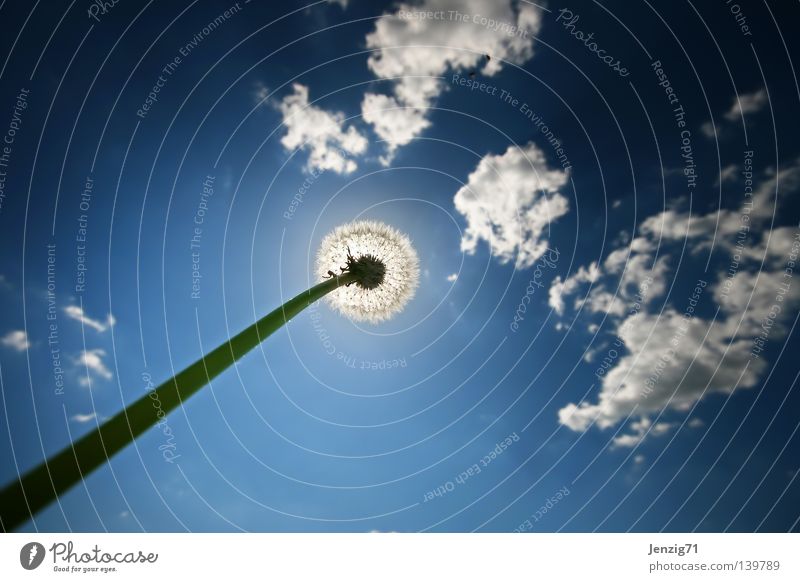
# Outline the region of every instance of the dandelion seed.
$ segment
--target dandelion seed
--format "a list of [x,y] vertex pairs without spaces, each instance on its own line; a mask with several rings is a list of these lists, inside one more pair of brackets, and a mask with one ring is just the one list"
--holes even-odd
[[323,239],[317,257],[317,272],[320,279],[347,272],[357,275],[355,282],[338,288],[327,295],[326,299],[332,308],[352,320],[376,323],[387,320],[403,309],[414,295],[419,281],[419,262],[416,252],[407,236],[393,228],[382,223],[371,221],[356,221],[337,228]]

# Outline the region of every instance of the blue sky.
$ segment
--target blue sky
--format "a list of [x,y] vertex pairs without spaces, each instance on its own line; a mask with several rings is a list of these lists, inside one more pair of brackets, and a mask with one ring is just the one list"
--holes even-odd
[[796,7],[746,4],[746,30],[723,3],[535,4],[523,1],[429,0],[412,5],[346,0],[335,2],[253,2],[121,3],[91,18],[85,6],[6,3],[0,11],[10,33],[2,37],[0,131],[9,138],[0,210],[0,387],[2,394],[0,478],[6,483],[147,392],[147,380],[162,381],[310,284],[317,244],[332,228],[360,217],[383,221],[408,234],[420,255],[421,285],[402,314],[381,325],[356,325],[320,304],[309,309],[28,524],[26,531],[785,531],[798,529],[797,309],[800,285],[792,279],[798,246],[800,151],[793,123],[800,92],[789,58],[798,50],[786,27]]

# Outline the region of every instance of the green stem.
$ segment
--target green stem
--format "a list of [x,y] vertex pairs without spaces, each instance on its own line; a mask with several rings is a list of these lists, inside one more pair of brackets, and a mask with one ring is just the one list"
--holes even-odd
[[[214,350],[130,405],[90,433],[82,437],[14,482],[5,487],[0,494],[0,529],[7,531],[14,530],[106,461],[208,383],[308,306],[340,286],[354,282],[356,276],[350,272],[321,283],[296,296]],[[160,406],[154,408],[154,402],[159,402]]]

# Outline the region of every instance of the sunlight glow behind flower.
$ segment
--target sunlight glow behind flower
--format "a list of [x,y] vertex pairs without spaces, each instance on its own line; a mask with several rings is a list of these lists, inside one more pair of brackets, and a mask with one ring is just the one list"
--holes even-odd
[[[317,257],[317,276],[321,281],[332,274],[341,274],[341,269],[353,264],[352,258],[358,263],[368,260],[386,268],[380,283],[369,288],[359,283],[341,287],[328,294],[326,298],[332,308],[354,321],[377,323],[384,321],[401,311],[414,295],[419,282],[419,262],[417,254],[408,237],[390,226],[374,221],[357,221],[338,227],[323,239]],[[348,254],[351,258],[348,264]]]

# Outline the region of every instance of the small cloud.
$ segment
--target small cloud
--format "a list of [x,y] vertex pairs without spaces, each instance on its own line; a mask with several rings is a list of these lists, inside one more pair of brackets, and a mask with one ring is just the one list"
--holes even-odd
[[590,363],[595,360],[595,359],[597,355],[597,350],[591,349],[587,349],[584,353],[583,358],[582,358],[584,362]]
[[690,419],[687,424],[689,428],[700,428],[704,426],[705,426],[705,424],[703,420],[699,418],[695,417],[691,419]]
[[261,105],[265,103],[270,93],[270,89],[261,81],[257,81],[254,85],[254,89],[252,95],[254,101],[256,105]]
[[340,5],[343,10],[347,8],[349,1],[350,0],[327,0],[329,4],[336,4]]
[[700,126],[700,130],[703,135],[708,138],[711,139],[715,138],[719,132],[719,128],[709,121],[710,122],[705,122]]
[[453,274],[449,274],[446,278],[448,282],[455,282],[458,278],[458,274],[456,273],[451,273]]
[[612,202],[612,209],[615,209],[621,206],[622,202],[621,200],[616,200]]
[[106,331],[115,325],[116,321],[112,314],[109,313],[105,321],[96,320],[88,316],[80,306],[75,305],[71,305],[64,308],[64,311],[67,316],[82,323],[82,325],[90,327],[101,333]]
[[633,460],[635,464],[643,464],[646,459],[647,458],[643,455],[640,454],[633,457]]
[[735,164],[731,164],[721,169],[717,183],[717,185],[728,182],[735,181],[738,172],[738,168]]
[[26,331],[22,330],[17,330],[7,333],[0,341],[3,346],[7,347],[19,352],[22,352],[28,349],[30,345]]
[[70,417],[70,420],[81,424],[86,423],[96,418],[96,413],[91,413],[87,414],[76,414]]
[[345,115],[340,112],[329,112],[309,103],[309,88],[296,82],[292,87],[294,92],[283,99],[279,106],[287,132],[281,139],[281,143],[287,151],[299,149],[309,152],[307,170],[330,170],[340,174],[349,174],[357,169],[357,164],[350,157],[357,154],[363,154],[367,149],[368,144],[366,139],[352,124],[345,129]]
[[670,431],[673,427],[673,423],[659,422],[652,426],[651,433],[655,436],[660,436]]
[[752,93],[739,95],[735,98],[731,108],[723,115],[727,120],[732,122],[738,120],[743,114],[758,113],[768,102],[767,92],[762,88]]
[[757,113],[762,110],[768,102],[767,92],[763,89],[760,89],[752,93],[737,95],[733,100],[731,107],[722,115],[722,123],[715,125],[709,121],[704,123],[700,126],[700,130],[703,135],[710,139],[718,138],[721,134],[728,135],[728,130],[731,124],[741,120],[743,115]]
[[84,367],[86,371],[86,375],[81,376],[79,383],[84,386],[89,386],[90,376],[98,377],[107,380],[113,379],[113,374],[104,363],[102,358],[106,355],[105,349],[95,349],[82,351],[75,359],[75,364]]
[[618,436],[613,439],[612,446],[617,447],[634,447],[643,441],[645,437],[649,435],[656,436],[661,436],[670,431],[674,427],[673,423],[662,422],[658,422],[654,424],[646,417],[642,417],[637,421],[635,421],[630,424],[631,433]]

